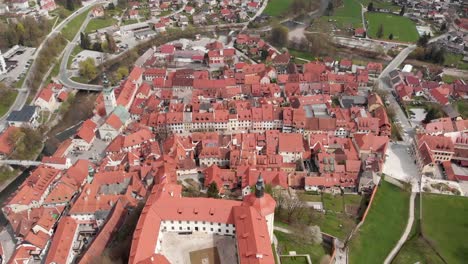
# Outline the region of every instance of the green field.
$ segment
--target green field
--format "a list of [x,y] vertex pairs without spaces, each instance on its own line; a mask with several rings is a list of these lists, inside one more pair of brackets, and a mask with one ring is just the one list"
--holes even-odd
[[11,106],[15,101],[18,94],[19,93],[15,90],[10,90],[7,92],[5,92],[4,96],[1,98],[0,103],[0,117],[4,116],[7,113]]
[[392,1],[378,0],[356,0],[359,2],[365,7],[367,8],[370,2],[372,2],[375,9],[376,8],[383,8],[388,9],[392,11],[400,11],[401,9],[402,8],[392,3]]
[[138,20],[134,19],[128,19],[130,20],[126,20],[122,21],[123,26],[124,25],[128,25],[138,23]]
[[[300,58],[311,61],[315,61],[317,59],[313,56],[308,52],[306,52],[298,50],[293,49],[289,49],[288,52],[293,56],[297,58]],[[296,63],[306,63],[305,61],[301,60],[297,60]]]
[[368,22],[368,29],[367,27],[368,35],[372,38],[376,38],[377,32],[380,26],[383,25],[384,33],[382,39],[388,40],[390,34],[393,34],[393,40],[401,42],[415,42],[420,38],[415,26],[415,23],[406,17],[395,15],[382,13],[368,12],[365,15],[366,19]]
[[88,15],[89,7],[87,10],[82,13],[71,20],[61,31],[63,35],[67,40],[72,41],[75,36]]
[[[278,240],[278,249],[281,255],[288,255],[290,251],[296,251],[297,254],[309,254],[313,263],[320,263],[320,261],[324,256],[328,254],[325,248],[320,244],[313,244],[301,241],[298,241],[297,235],[284,233],[285,232],[274,231],[275,236]],[[302,262],[306,259],[298,258],[294,259],[290,258],[281,258],[281,264],[291,264],[308,263],[306,262]]]
[[358,28],[362,27],[361,6],[356,0],[343,0],[343,5],[339,7],[335,8],[333,16],[325,16],[321,17],[322,22],[331,22],[335,24],[339,28],[343,29],[354,28]]
[[423,194],[423,233],[446,261],[446,263],[465,263],[468,259],[468,226],[467,222],[468,216],[468,198],[459,196],[453,196],[430,194]]
[[468,101],[463,99],[455,101],[456,108],[457,110],[464,119],[467,119],[468,117]]
[[442,264],[443,262],[441,259],[421,235],[421,228],[419,204],[419,195],[417,195],[415,202],[415,219],[412,228],[411,232],[407,240],[395,258],[392,263],[395,264],[418,263],[423,263]]
[[263,13],[264,14],[275,17],[278,16],[282,15],[284,12],[288,11],[289,7],[292,2],[292,0],[270,0],[267,5]]
[[104,28],[117,24],[117,20],[113,18],[97,18],[90,20],[85,30],[86,33],[90,33],[102,28]]
[[[298,192],[298,195],[301,200],[307,202],[323,202],[324,210],[327,211],[323,213],[310,209],[312,212],[310,221],[321,228],[321,231],[344,240],[356,225],[358,214],[357,212],[352,213],[349,209],[353,208],[358,209],[361,203],[362,196],[357,195],[345,194],[344,196],[338,195],[333,195],[328,193],[318,194],[313,194],[306,192]],[[347,207],[347,213],[343,212]],[[282,222],[276,222],[275,224]]]
[[410,193],[403,190],[396,186],[389,183],[381,179],[381,184],[378,189],[366,219],[363,224],[349,243],[349,255],[350,263],[357,263],[361,264],[374,263],[383,263],[388,254],[396,244],[404,230],[407,222],[409,207],[409,199]]

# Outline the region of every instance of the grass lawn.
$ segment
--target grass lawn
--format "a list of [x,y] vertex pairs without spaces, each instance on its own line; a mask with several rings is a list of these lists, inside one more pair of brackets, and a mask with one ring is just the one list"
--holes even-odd
[[117,24],[117,20],[113,18],[95,18],[91,20],[90,20],[85,30],[86,33],[90,33],[102,28],[104,28]]
[[47,79],[46,83],[50,83],[53,77],[57,76],[59,74],[60,66],[61,61],[62,57],[55,63],[54,67],[51,72],[47,78]]
[[127,20],[123,20],[122,23],[124,25],[128,25],[138,23],[138,20],[134,19],[131,19]]
[[408,239],[403,246],[400,251],[395,258],[392,263],[394,264],[417,263],[427,263],[442,264],[443,262],[437,254],[423,238],[421,235],[420,230],[421,230],[419,212],[419,195],[417,195],[415,202],[415,220],[410,234]]
[[[61,22],[67,17],[71,15],[74,12],[62,7],[64,6],[57,5],[57,9],[54,10],[49,12],[49,15],[54,17],[58,17],[58,20],[56,24],[57,25]],[[61,13],[65,16],[64,17],[60,17],[59,13]]]
[[[289,234],[277,231],[273,231],[275,235],[278,240],[278,250],[280,251],[280,255],[285,255],[289,254],[289,251],[296,251],[297,254],[309,254],[313,263],[319,263],[322,257],[328,254],[325,248],[321,244],[317,244],[305,243],[302,241],[298,241],[297,237],[293,234]],[[297,258],[297,261],[291,258],[281,258],[281,264],[288,264],[303,263],[298,261],[302,260]]]
[[407,221],[409,206],[409,199],[410,193],[403,190],[383,180],[382,180],[366,219],[360,229],[352,239],[349,245],[349,255],[350,263],[357,263],[361,264],[372,263],[382,263],[399,239],[405,228]]
[[301,200],[307,202],[321,202],[321,195],[319,194],[313,194],[306,192],[297,192],[298,195]]
[[[315,57],[310,54],[310,53],[293,49],[288,49],[288,52],[293,56],[297,58],[300,58],[305,59],[311,61],[315,61],[316,59]],[[306,61],[298,60],[299,64],[301,62],[305,62]]]
[[74,18],[63,28],[61,32],[66,39],[70,41],[73,40],[73,39],[86,18],[88,14],[89,8],[88,9],[79,15]]
[[330,21],[336,24],[337,27],[342,29],[351,28],[358,28],[362,27],[361,10],[361,5],[357,1],[353,0],[343,0],[343,5],[335,9],[333,16],[324,16],[320,19],[323,21]]
[[288,11],[290,4],[291,6],[292,0],[270,0],[267,5],[267,6],[264,11],[263,14],[269,15],[274,17],[279,16],[285,12]]
[[20,171],[18,169],[14,169],[10,171],[10,170],[5,167],[1,167],[3,168],[0,168],[0,183],[2,183],[6,181],[12,177],[17,175]]
[[159,17],[163,17],[168,15],[174,12],[173,10],[164,10],[166,11],[161,11],[159,15],[157,16]]
[[464,119],[467,119],[468,117],[468,103],[467,101],[462,99],[462,100],[455,101],[456,108],[458,112],[459,112]]
[[89,80],[86,78],[82,76],[74,76],[70,78],[72,80],[79,83],[85,83],[85,84],[89,83]]
[[322,232],[326,233],[339,238],[343,240],[349,235],[352,230],[356,225],[356,220],[354,217],[341,213],[337,213],[331,212],[323,213],[315,212],[312,217],[313,223],[319,226]]
[[14,90],[9,90],[9,91],[5,93],[5,95],[1,98],[0,103],[0,117],[5,115],[8,111],[10,107],[14,102],[18,94],[18,91]]
[[388,40],[389,35],[393,33],[393,40],[403,42],[415,42],[420,38],[415,26],[415,23],[406,17],[395,15],[382,13],[368,12],[365,15],[368,22],[368,33],[370,37],[375,38],[379,27],[382,23],[384,29],[384,33],[382,39]]
[[459,79],[462,79],[460,78],[459,77],[445,74],[442,76],[442,81],[445,83],[451,84],[452,83]]
[[457,66],[458,63],[463,59],[463,55],[459,54],[449,53],[447,52],[444,56],[444,66],[453,66],[451,67]]
[[467,243],[468,225],[467,226],[468,212],[467,208],[468,202],[468,198],[459,196],[452,196],[432,194],[423,194],[423,219],[422,224],[424,237],[427,237],[446,261],[448,263],[465,263],[468,258],[468,247]]
[[281,263],[284,264],[308,264],[307,259],[305,256],[301,256],[287,257],[283,257],[285,256],[281,257]]
[[365,7],[367,8],[367,7],[371,1],[373,4],[374,8],[377,8],[388,9],[392,11],[400,11],[401,9],[402,8],[394,4],[390,1],[380,0],[356,0],[359,2]]

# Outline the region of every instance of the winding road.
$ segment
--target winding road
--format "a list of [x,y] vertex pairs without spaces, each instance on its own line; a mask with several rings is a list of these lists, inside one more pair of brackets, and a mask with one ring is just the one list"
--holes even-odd
[[31,59],[33,59],[33,62],[30,68],[25,77],[25,79],[20,89],[18,89],[18,94],[14,102],[4,116],[0,118],[0,132],[6,127],[6,119],[12,111],[16,111],[21,110],[26,103],[31,91],[27,85],[28,81],[31,77],[31,71],[36,65],[36,59],[38,55],[44,46],[46,42],[58,33],[72,20],[77,16],[86,11],[89,7],[94,5],[99,4],[106,2],[107,1],[98,1],[90,5],[84,6],[74,12],[68,17],[51,30],[51,32],[47,35],[39,46],[36,50]]

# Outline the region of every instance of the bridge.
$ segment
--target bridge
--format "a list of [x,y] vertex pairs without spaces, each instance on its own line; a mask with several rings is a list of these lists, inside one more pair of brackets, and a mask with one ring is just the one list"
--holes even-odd
[[38,166],[42,164],[43,163],[39,161],[25,160],[0,160],[0,164],[3,165],[12,165],[29,167],[30,166]]

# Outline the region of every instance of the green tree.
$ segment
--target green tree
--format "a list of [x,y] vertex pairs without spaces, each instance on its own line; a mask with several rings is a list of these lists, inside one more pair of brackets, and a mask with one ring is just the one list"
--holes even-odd
[[383,24],[380,24],[376,34],[377,38],[382,38],[384,33],[384,29]]
[[446,31],[447,27],[447,23],[446,22],[442,23],[442,24],[440,28],[440,31],[443,31],[441,32]]
[[389,40],[393,40],[394,36],[393,37],[393,33],[390,33],[389,38],[388,36]]
[[73,11],[75,8],[73,0],[67,0],[66,3],[66,9],[69,9],[67,10]]
[[88,58],[85,60],[80,62],[79,65],[79,71],[80,75],[88,79],[88,80],[92,80],[96,78],[98,73],[97,70],[94,59],[92,58]]
[[89,49],[91,44],[91,41],[89,35],[87,33],[81,32],[80,35],[80,47],[83,49]]
[[105,34],[107,43],[108,43],[108,48],[109,52],[113,53],[117,52],[118,48],[114,39],[112,35],[106,32]]
[[285,26],[279,25],[274,26],[271,33],[271,40],[273,43],[274,44],[280,47],[284,47],[287,46],[288,42],[288,30]]
[[431,105],[427,107],[427,113],[424,120],[423,119],[423,123],[428,123],[433,120],[436,119],[440,118],[444,116],[443,110],[442,110],[440,105]]
[[332,2],[333,1],[330,1],[327,6],[326,10],[325,11],[326,16],[332,16],[334,11],[334,6]]
[[426,47],[430,39],[431,35],[427,33],[424,33],[418,40],[417,45],[422,47]]
[[367,10],[370,12],[374,11],[373,1],[372,3],[371,1],[368,5]]
[[127,8],[128,4],[127,0],[118,0],[117,5],[119,8],[123,9]]
[[118,68],[117,73],[117,78],[118,80],[122,80],[124,77],[128,76],[129,72],[129,71],[128,67],[124,66],[122,66]]
[[402,16],[405,14],[405,9],[406,11],[405,6],[403,6],[400,11],[399,15]]
[[216,182],[213,181],[209,186],[207,192],[207,196],[211,198],[219,198],[219,190],[217,185]]

